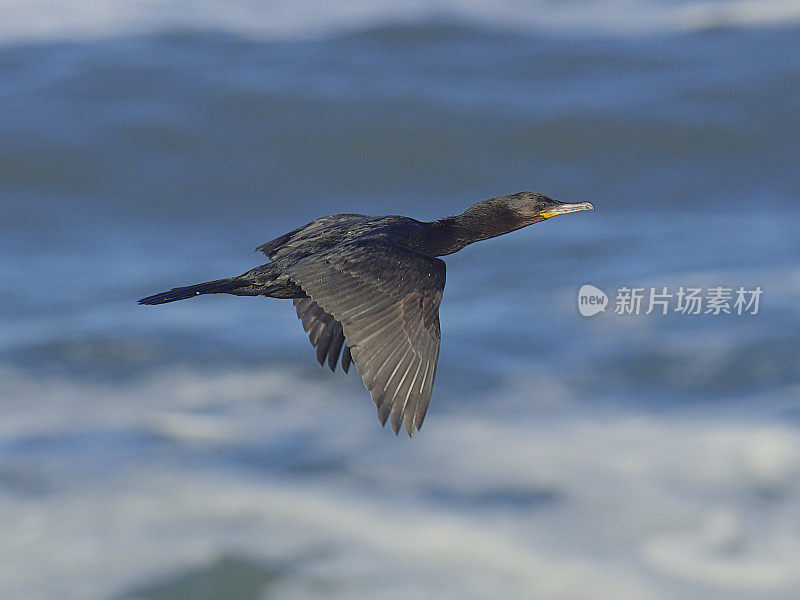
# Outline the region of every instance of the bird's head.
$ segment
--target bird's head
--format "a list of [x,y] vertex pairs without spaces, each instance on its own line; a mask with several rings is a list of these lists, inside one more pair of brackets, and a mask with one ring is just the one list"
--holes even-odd
[[572,203],[564,203],[553,199],[543,194],[532,192],[522,192],[495,199],[505,205],[517,221],[526,225],[542,221],[557,215],[584,210],[593,210],[594,206],[588,202]]
[[542,221],[557,215],[584,210],[593,210],[594,206],[588,202],[582,202],[573,204],[560,202],[545,195],[533,192],[520,192],[512,195],[504,196],[478,202],[465,211],[464,217],[470,220],[478,220],[488,224],[494,223],[505,232],[509,231]]

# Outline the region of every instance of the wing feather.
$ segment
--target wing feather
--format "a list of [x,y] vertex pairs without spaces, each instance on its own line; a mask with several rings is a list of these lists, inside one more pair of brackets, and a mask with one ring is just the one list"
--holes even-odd
[[346,374],[347,372],[348,374],[350,366],[352,362],[352,355],[350,347],[346,345],[342,351],[341,362],[342,368]]
[[334,320],[333,324],[334,328],[331,340],[331,343],[328,349],[328,365],[332,372],[335,371],[336,365],[345,339],[343,333],[341,323]]
[[409,398],[409,391],[411,382],[413,379],[412,371],[416,372],[419,368],[420,360],[418,356],[414,355],[410,359],[402,375],[399,379],[396,387],[397,392],[393,400],[391,426],[394,431],[399,431]]
[[[316,357],[320,365],[324,365],[326,360],[331,371],[335,371],[341,353],[341,362],[343,370],[347,373],[350,365],[350,356],[345,345],[346,340],[343,332],[341,323],[323,309],[310,298],[298,298],[293,300],[298,316],[301,320],[305,331],[309,334],[309,340],[316,349]],[[341,351],[344,345],[345,352]]]

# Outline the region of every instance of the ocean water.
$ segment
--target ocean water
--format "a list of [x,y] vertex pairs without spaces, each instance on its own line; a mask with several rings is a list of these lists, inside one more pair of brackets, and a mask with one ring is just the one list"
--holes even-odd
[[[794,599],[800,594],[800,126],[800,11],[792,1],[352,2],[321,7],[309,2],[146,3],[117,0],[108,3],[0,2],[0,492],[0,598],[53,599],[259,598]],[[548,221],[449,255],[438,376],[425,426],[412,440],[380,428],[359,376],[320,369],[289,301],[214,295],[158,307],[137,307],[136,299],[161,290],[242,272],[261,262],[252,248],[318,216],[339,212],[402,214],[428,220],[459,212],[477,200],[522,190],[539,191],[565,201],[593,201],[597,210]],[[692,315],[675,311],[678,289],[762,290],[757,311]],[[645,313],[651,289],[672,294],[668,313],[616,314],[622,287],[642,289]],[[606,310],[588,318],[579,313],[578,289],[586,283],[609,294]]]

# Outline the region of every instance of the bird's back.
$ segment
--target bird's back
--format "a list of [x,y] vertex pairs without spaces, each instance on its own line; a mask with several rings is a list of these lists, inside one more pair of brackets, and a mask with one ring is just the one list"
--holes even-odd
[[348,241],[373,233],[391,231],[391,237],[408,222],[414,221],[405,217],[393,216],[376,217],[358,214],[337,214],[320,218],[279,237],[256,248],[265,254],[273,261],[288,264],[329,249]]

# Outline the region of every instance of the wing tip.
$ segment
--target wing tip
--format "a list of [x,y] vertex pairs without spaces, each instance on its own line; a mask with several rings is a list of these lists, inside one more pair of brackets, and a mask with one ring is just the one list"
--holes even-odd
[[[384,429],[388,421],[392,432],[398,437],[401,429],[404,429],[409,438],[413,438],[415,431],[420,431],[422,423],[417,421],[415,417],[409,418],[405,418],[407,411],[400,413],[400,418],[394,418],[395,412],[392,412],[390,402],[382,401],[379,397],[376,408],[377,418],[380,425]],[[388,419],[391,414],[393,419]],[[388,410],[384,407],[389,407]]]

